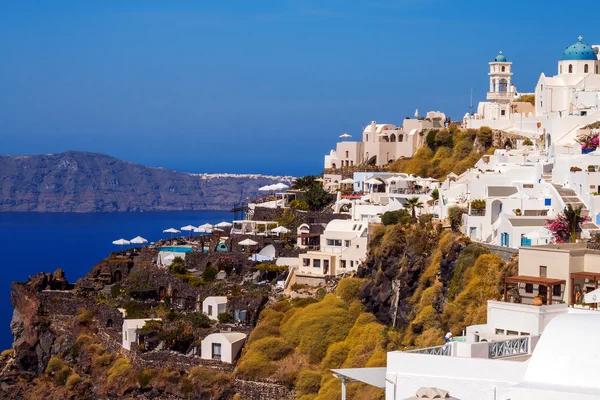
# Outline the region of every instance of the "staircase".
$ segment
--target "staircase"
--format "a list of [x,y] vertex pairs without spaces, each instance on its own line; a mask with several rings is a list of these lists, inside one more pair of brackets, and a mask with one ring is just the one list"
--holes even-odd
[[[578,196],[574,190],[567,188],[565,188],[561,185],[553,184],[554,188],[555,188],[562,199],[565,205],[570,205],[574,208],[581,207],[581,216],[589,216],[589,210],[583,202]],[[589,232],[592,237],[600,233],[600,228],[594,222],[588,222],[581,225],[582,229]]]

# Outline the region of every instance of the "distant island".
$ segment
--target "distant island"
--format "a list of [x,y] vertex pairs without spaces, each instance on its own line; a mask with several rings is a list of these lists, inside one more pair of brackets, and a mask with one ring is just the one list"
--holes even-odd
[[97,153],[70,151],[58,154],[19,156],[0,156],[0,211],[9,212],[130,212],[149,211],[208,210],[224,210],[229,209],[257,195],[259,187],[279,182],[290,183],[293,178],[289,177],[242,174],[194,174],[140,165]]

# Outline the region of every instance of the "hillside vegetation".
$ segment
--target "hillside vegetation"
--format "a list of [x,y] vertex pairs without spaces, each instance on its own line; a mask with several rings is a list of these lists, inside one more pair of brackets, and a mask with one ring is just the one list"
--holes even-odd
[[451,172],[459,175],[475,165],[483,152],[492,151],[493,138],[491,129],[483,126],[480,130],[470,129],[462,130],[452,123],[448,129],[432,130],[425,133],[425,146],[419,149],[411,159],[397,159],[388,169],[393,172],[402,172],[426,177],[443,178]]
[[[496,255],[457,233],[445,231],[422,218],[420,222],[412,225],[404,220],[396,224],[378,227],[373,234],[369,259],[357,277],[341,279],[335,293],[321,297],[279,301],[263,311],[258,325],[251,335],[237,369],[238,377],[253,380],[269,380],[285,384],[296,389],[298,400],[320,400],[340,398],[341,382],[332,376],[330,369],[338,368],[385,367],[387,351],[443,344],[444,333],[450,330],[458,336],[466,326],[486,322],[487,299],[499,299],[503,276],[514,273],[515,263],[506,264]],[[359,383],[348,384],[348,399],[384,399],[384,391]],[[399,287],[398,294],[392,293],[392,283]]]

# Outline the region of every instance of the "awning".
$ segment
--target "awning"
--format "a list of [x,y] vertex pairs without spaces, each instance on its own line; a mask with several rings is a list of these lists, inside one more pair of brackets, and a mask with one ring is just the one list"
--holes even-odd
[[386,380],[385,382],[386,372],[386,368],[384,367],[382,368],[362,368],[340,369],[333,369],[332,371],[336,377],[340,378],[345,377],[347,382],[350,380],[358,381],[380,388],[385,388]]

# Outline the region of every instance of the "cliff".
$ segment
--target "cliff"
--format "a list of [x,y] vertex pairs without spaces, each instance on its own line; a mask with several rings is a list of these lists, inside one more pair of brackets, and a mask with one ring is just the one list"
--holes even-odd
[[280,182],[290,182],[292,178],[256,175],[209,174],[193,174],[139,165],[97,153],[69,151],[59,154],[24,156],[0,156],[0,211],[73,212],[171,211],[178,210],[225,210],[259,194],[258,187]]

